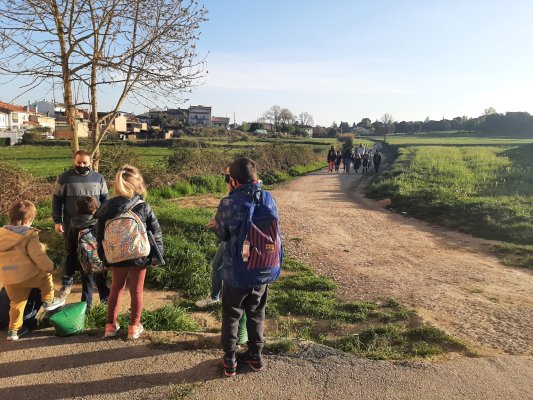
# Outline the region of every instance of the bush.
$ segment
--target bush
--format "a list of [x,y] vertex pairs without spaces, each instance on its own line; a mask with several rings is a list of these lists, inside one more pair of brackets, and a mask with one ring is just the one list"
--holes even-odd
[[0,161],[0,193],[3,193],[0,197],[0,214],[6,214],[11,204],[17,200],[23,199],[35,201],[39,198],[38,188],[33,177],[30,173],[23,170],[8,162]]
[[119,144],[119,145],[100,147],[101,156],[98,171],[105,177],[107,181],[114,181],[116,172],[125,164],[130,164],[140,169],[144,178],[145,164],[141,155],[133,150],[130,146]]

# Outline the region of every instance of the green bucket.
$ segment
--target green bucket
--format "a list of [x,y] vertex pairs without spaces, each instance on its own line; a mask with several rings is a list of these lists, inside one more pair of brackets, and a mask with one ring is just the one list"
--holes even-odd
[[60,310],[49,317],[50,324],[54,327],[58,336],[70,336],[84,331],[85,327],[86,310],[87,306],[86,302],[75,303],[69,304],[61,308]]
[[247,319],[246,314],[244,311],[239,322],[238,333],[238,339],[237,344],[243,344],[241,345],[247,344],[248,340],[247,329],[246,325]]

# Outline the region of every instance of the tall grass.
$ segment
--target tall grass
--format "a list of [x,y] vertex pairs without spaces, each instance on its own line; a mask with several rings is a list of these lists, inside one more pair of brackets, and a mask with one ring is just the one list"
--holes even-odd
[[496,239],[523,244],[533,243],[533,177],[531,173],[533,166],[532,152],[533,146],[529,144],[512,148],[486,147],[452,147],[436,146],[400,148],[397,160],[389,170],[382,173],[369,187],[368,194],[372,197],[387,197],[392,199],[392,207],[417,217],[449,227],[490,239]]

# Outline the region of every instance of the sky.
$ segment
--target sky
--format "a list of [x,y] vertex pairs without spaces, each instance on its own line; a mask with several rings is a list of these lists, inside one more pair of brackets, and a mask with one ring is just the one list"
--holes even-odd
[[[389,112],[397,121],[451,118],[461,116],[478,117],[487,107],[494,107],[498,112],[515,111],[533,112],[533,25],[531,21],[533,2],[529,0],[496,1],[492,0],[373,0],[331,0],[327,2],[318,0],[205,0],[209,20],[202,25],[198,48],[200,57],[206,57],[208,71],[201,86],[192,89],[182,104],[160,104],[172,108],[199,104],[213,106],[213,115],[235,117],[237,122],[256,120],[273,105],[289,108],[296,115],[305,111],[312,115],[316,124],[326,126],[343,121],[358,123],[364,116],[375,120]],[[7,83],[0,79],[0,100],[10,101],[24,91],[17,80]],[[16,103],[22,104],[50,96],[50,88],[43,87],[17,98]],[[122,110],[140,113],[147,108],[127,102]],[[100,100],[102,107],[112,108],[105,98]]]

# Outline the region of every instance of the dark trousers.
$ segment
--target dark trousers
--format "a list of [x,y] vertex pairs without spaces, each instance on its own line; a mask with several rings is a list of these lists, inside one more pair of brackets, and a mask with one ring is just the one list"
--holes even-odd
[[237,350],[238,330],[239,322],[244,311],[246,314],[247,320],[246,324],[248,336],[248,348],[250,353],[256,355],[260,355],[264,345],[263,333],[264,327],[265,309],[267,301],[268,285],[263,285],[248,289],[241,289],[231,287],[224,282],[224,288],[222,291],[222,326],[221,343],[226,356],[230,356]]
[[82,269],[76,251],[69,251],[65,249],[65,253],[63,259],[63,268],[62,285],[64,286],[73,285],[75,272],[80,270],[82,287],[82,294],[81,301],[87,301],[87,307],[92,307],[94,287],[96,285],[99,294],[100,302],[106,302],[109,296],[110,290],[106,282],[107,273],[95,274],[85,274]]
[[109,295],[110,289],[107,285],[106,278],[107,272],[95,274],[86,274],[83,272],[81,272],[82,294],[81,301],[85,301],[87,303],[87,307],[91,307],[93,302],[93,298],[94,288],[96,286],[99,294],[100,302],[107,302]]
[[220,294],[222,289],[223,269],[223,257],[225,249],[226,242],[222,241],[219,246],[212,262],[212,272],[211,281],[212,285],[211,294],[211,299],[216,300],[220,299]]

